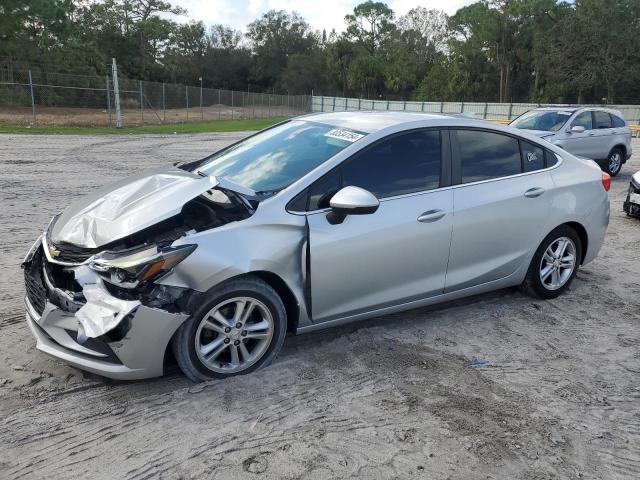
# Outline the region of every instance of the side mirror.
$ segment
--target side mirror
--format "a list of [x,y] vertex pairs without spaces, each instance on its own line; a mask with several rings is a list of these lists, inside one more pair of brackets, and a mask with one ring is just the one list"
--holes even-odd
[[585,131],[585,127],[583,126],[575,125],[571,127],[569,131],[572,133],[582,133]]
[[338,191],[330,200],[331,211],[327,216],[328,221],[332,224],[342,223],[347,215],[364,215],[374,213],[379,207],[379,201],[372,193],[359,187],[351,186],[347,186]]

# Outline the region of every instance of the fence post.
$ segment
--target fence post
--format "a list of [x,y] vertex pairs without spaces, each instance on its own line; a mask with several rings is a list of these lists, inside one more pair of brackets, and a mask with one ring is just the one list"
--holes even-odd
[[231,90],[231,118],[233,121],[234,117],[234,92],[235,91]]
[[509,108],[508,116],[508,120],[511,120],[512,113],[512,109],[513,105],[514,104],[510,103]]
[[35,103],[34,92],[31,69],[28,72],[29,77],[29,81],[31,98],[32,109],[33,121],[34,127],[36,124],[36,116]]
[[425,102],[422,102],[421,107],[421,112],[424,112],[425,104]]
[[488,108],[488,102],[485,102],[484,110],[483,115],[483,119],[485,119],[487,118]]
[[218,118],[219,116],[219,120],[221,120],[221,113],[222,109],[221,98],[221,91],[222,90],[218,89],[218,97],[219,113]]
[[442,100],[440,103],[440,113],[443,113],[444,103]]
[[121,108],[120,103],[119,88],[116,59],[112,57],[112,74],[114,89],[114,99],[116,118],[116,128],[123,128],[123,121]]
[[462,101],[461,104],[461,109],[460,113],[464,113],[464,101]]
[[321,112],[325,113],[324,112],[324,94],[321,98]]
[[111,127],[112,125],[112,114],[111,110],[110,91],[109,80],[109,76],[107,73],[106,78],[106,91],[107,97],[108,117],[108,126]]
[[139,81],[139,87],[140,103],[141,123],[144,124],[143,107],[144,103],[143,102],[143,90],[142,81]]
[[163,81],[162,86],[162,100],[163,118],[163,122],[166,122],[166,106],[165,99],[166,101],[165,92],[165,84]]
[[271,118],[271,94],[267,94],[268,96],[268,118]]
[[188,86],[185,86],[185,90],[186,106],[186,119],[188,122],[189,118],[189,105],[188,90]]
[[200,78],[200,106],[201,116],[201,120],[204,120],[203,109],[203,86],[202,75]]

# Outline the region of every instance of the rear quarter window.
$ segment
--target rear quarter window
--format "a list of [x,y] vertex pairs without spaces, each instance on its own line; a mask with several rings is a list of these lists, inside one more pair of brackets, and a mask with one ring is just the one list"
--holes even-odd
[[614,128],[626,127],[626,121],[621,118],[617,116],[612,114],[611,116],[613,125]]
[[545,152],[543,148],[525,141],[521,141],[522,154],[523,160],[523,170],[525,173],[543,169],[545,166]]

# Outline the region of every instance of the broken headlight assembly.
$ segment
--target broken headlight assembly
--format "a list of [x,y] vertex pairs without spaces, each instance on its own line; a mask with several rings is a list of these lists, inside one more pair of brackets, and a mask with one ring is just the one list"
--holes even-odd
[[106,251],[94,256],[89,265],[91,269],[99,273],[104,280],[117,286],[128,289],[132,289],[163,275],[185,259],[196,249],[197,245],[188,244],[175,247],[159,248],[155,245],[142,247],[121,252]]

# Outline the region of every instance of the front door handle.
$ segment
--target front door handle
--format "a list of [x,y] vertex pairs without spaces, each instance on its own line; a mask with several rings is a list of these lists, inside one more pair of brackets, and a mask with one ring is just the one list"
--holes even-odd
[[446,215],[446,212],[441,210],[430,210],[421,214],[417,219],[417,221],[423,223],[427,223],[434,222],[442,218]]
[[524,194],[524,196],[528,198],[535,198],[540,196],[545,192],[544,188],[537,187],[527,190]]

